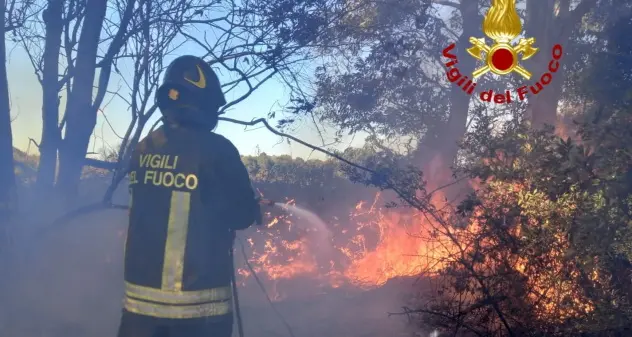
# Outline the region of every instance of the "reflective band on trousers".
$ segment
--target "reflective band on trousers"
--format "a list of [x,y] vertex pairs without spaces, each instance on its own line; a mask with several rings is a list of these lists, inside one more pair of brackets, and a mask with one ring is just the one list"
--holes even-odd
[[232,312],[232,301],[216,302],[202,304],[181,306],[168,304],[160,304],[145,302],[126,297],[124,301],[124,306],[127,311],[138,314],[152,317],[172,319],[184,319],[199,318],[213,316],[218,316],[228,314]]
[[125,295],[133,298],[161,303],[172,304],[197,304],[202,303],[224,301],[231,300],[232,294],[230,286],[209,289],[192,291],[171,291],[137,285],[127,282],[125,282]]

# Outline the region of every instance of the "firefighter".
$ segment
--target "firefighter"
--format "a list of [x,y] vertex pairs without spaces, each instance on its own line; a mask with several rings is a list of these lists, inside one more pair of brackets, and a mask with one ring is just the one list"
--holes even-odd
[[118,337],[231,337],[233,322],[231,280],[233,273],[232,249],[235,233],[261,221],[261,212],[246,169],[235,146],[227,139],[213,132],[218,122],[218,111],[226,102],[217,77],[210,66],[201,59],[193,56],[182,56],[173,61],[166,71],[163,83],[156,92],[156,102],[163,117],[163,126],[152,132],[139,143],[134,152],[130,165],[130,204],[129,225],[125,248],[125,285],[124,306]]

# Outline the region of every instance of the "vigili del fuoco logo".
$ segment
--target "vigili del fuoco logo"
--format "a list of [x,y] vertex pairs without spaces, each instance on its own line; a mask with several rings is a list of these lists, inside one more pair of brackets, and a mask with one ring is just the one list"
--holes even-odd
[[[535,47],[535,38],[520,38],[516,45],[512,42],[522,33],[522,24],[516,9],[516,0],[492,0],[492,4],[484,18],[482,28],[485,35],[493,41],[493,45],[488,45],[485,38],[470,37],[469,41],[472,46],[466,50],[471,56],[480,61],[484,62],[483,66],[475,70],[471,75],[471,79],[461,73],[458,67],[458,59],[452,52],[456,45],[452,44],[443,50],[443,57],[450,59],[446,63],[448,80],[456,85],[469,95],[473,94],[477,84],[475,80],[490,72],[497,75],[506,75],[515,72],[527,80],[531,80],[533,74],[519,63],[530,58],[539,52],[539,48]],[[552,58],[548,65],[548,71],[543,74],[538,81],[531,85],[522,86],[516,89],[514,96],[509,89],[502,93],[496,93],[492,90],[483,91],[478,95],[482,101],[500,104],[510,103],[516,98],[522,102],[529,94],[538,95],[552,80],[554,75],[559,69],[563,50],[561,45],[557,44],[552,48]]]

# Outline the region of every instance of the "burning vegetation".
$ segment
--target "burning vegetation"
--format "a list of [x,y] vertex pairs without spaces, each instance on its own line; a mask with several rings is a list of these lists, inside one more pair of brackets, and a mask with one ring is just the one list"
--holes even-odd
[[[438,269],[439,247],[433,247],[426,239],[429,235],[420,236],[429,226],[423,226],[426,222],[418,212],[408,212],[389,210],[381,206],[382,202],[379,192],[371,202],[360,201],[350,212],[348,219],[335,223],[330,227],[334,234],[325,242],[311,241],[309,233],[318,229],[296,227],[295,222],[305,222],[305,219],[297,219],[288,214],[273,216],[266,228],[256,230],[247,240],[252,256],[250,260],[255,271],[271,282],[299,277],[308,277],[319,282],[320,287],[337,288],[343,286],[367,290],[382,286],[392,279],[400,277],[415,277]],[[245,268],[240,268],[245,283],[251,273]]]
[[[469,333],[491,336],[545,334],[566,336],[585,331],[599,333],[605,324],[617,327],[627,322],[630,291],[630,267],[620,263],[629,254],[630,230],[627,203],[631,201],[624,182],[610,179],[627,174],[627,166],[604,167],[605,162],[630,162],[629,155],[606,144],[590,146],[558,138],[549,131],[535,131],[519,123],[508,122],[500,132],[480,143],[478,137],[487,126],[483,117],[474,132],[469,135],[466,159],[460,173],[470,178],[471,193],[456,207],[451,206],[442,190],[430,188],[427,180],[412,190],[432,190],[436,192],[416,196],[417,206],[405,208],[385,207],[387,198],[381,193],[352,207],[346,219],[332,218],[327,228],[332,232],[324,243],[310,232],[319,230],[301,224],[307,220],[286,214],[269,214],[270,220],[267,226],[250,233],[247,240],[251,265],[273,290],[276,301],[295,294],[284,292],[284,282],[301,278],[303,295],[307,288],[316,293],[335,288],[368,290],[384,286],[389,280],[408,277],[425,279],[431,286],[421,290],[425,303],[405,310],[408,315],[419,314],[425,323],[451,330],[457,324],[465,336]],[[252,275],[247,267],[241,267],[242,284],[249,287]],[[585,137],[595,130],[590,125],[581,128]],[[621,126],[615,130],[621,137],[628,132]]]

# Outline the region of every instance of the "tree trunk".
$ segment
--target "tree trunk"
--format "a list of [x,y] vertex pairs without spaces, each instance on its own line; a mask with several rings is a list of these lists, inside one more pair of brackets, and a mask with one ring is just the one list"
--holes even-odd
[[[551,52],[554,44],[557,43],[565,44],[555,36],[559,33],[553,31],[556,24],[555,11],[555,0],[538,1],[528,0],[526,6],[527,10],[524,29],[527,37],[535,37],[535,47],[539,48],[539,51],[532,59],[525,62],[526,67],[532,72],[533,76],[528,83],[531,84],[539,81],[541,76],[548,71],[548,64],[552,58]],[[527,113],[527,117],[531,122],[533,127],[541,127],[546,124],[555,125],[556,119],[557,105],[560,97],[553,92],[556,87],[560,87],[563,82],[563,66],[553,75],[552,82],[536,95],[531,94],[528,98],[529,102]]]
[[[527,17],[525,19],[525,32],[527,37],[536,37],[536,46],[541,50],[531,59],[524,63],[534,75],[530,81],[532,83],[539,81],[541,76],[548,71],[549,65],[552,59],[552,48],[559,43],[565,50],[569,50],[570,38],[576,27],[583,17],[590,9],[595,7],[597,0],[584,0],[572,11],[570,10],[571,0],[565,0],[559,1],[559,8],[555,7],[556,0],[526,0]],[[562,93],[562,89],[566,74],[563,57],[560,61],[560,69],[553,74],[551,83],[545,87],[536,95],[530,95],[527,117],[531,122],[533,127],[540,128],[546,124],[555,125],[557,120],[557,109]]]
[[39,148],[40,154],[39,164],[37,174],[37,188],[42,192],[51,190],[54,185],[57,162],[57,152],[59,145],[60,138],[59,121],[59,86],[58,79],[59,71],[58,69],[63,27],[62,17],[64,0],[51,0],[43,14],[43,19],[45,23],[45,43],[43,57],[42,82],[42,134]]
[[97,116],[97,110],[93,108],[92,100],[95,75],[95,68],[100,36],[107,7],[107,0],[88,0],[86,6],[86,13],[85,22],[90,24],[83,25],[79,40],[75,68],[76,73],[74,77],[71,94],[68,98],[65,114],[66,120],[65,136],[60,149],[60,161],[58,181],[58,187],[63,194],[70,199],[74,198],[77,193],[83,165],[92,132],[96,124]]
[[[6,48],[5,39],[0,40],[0,238],[6,229],[4,228],[17,205],[16,181],[15,180],[13,150],[11,120],[9,98],[9,90],[6,66]],[[6,10],[5,2],[2,2],[2,15],[0,15],[0,26],[3,30],[4,36],[5,18],[4,14]],[[0,248],[3,244],[4,243],[0,243]]]
[[[451,167],[454,162],[459,147],[458,143],[465,135],[471,96],[466,94],[460,87],[452,86],[450,94],[450,105],[448,121],[437,131],[433,132],[433,136],[423,139],[417,149],[416,161],[435,185],[444,185],[451,179],[452,175]],[[462,1],[460,7],[463,30],[456,44],[455,52],[458,62],[457,66],[461,74],[470,77],[476,66],[476,61],[465,50],[470,47],[469,38],[472,36],[481,37],[482,17],[478,14],[479,8],[477,1]],[[453,191],[448,194],[458,193]]]

